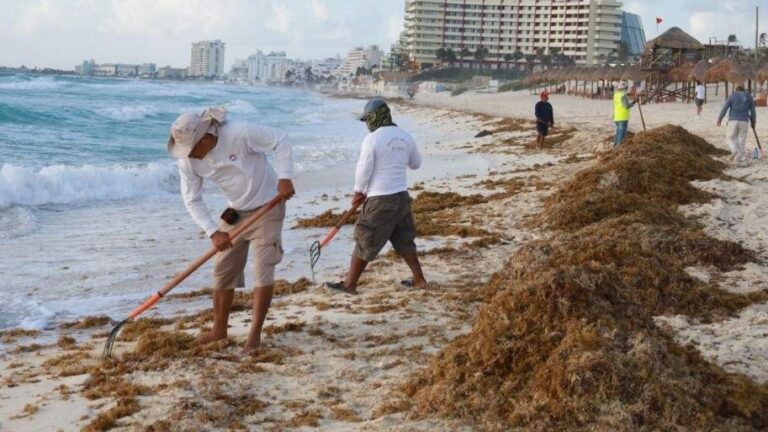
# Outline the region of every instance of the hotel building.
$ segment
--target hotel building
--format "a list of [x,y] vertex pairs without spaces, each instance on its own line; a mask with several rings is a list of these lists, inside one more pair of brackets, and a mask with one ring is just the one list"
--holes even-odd
[[457,55],[465,48],[473,52],[480,47],[488,48],[489,54],[483,62],[491,65],[504,63],[505,54],[513,54],[518,48],[524,54],[536,54],[538,49],[543,49],[545,54],[551,54],[553,49],[571,58],[578,64],[595,65],[603,56],[607,57],[615,52],[621,39],[622,27],[622,3],[614,0],[406,0],[405,28],[404,39],[400,42],[406,46],[411,59],[424,65],[436,63],[435,53],[438,48],[451,48]]
[[193,43],[191,49],[191,58],[188,76],[193,77],[222,77],[224,74],[224,65],[225,43],[219,40],[212,41],[202,41]]
[[366,48],[364,47],[357,47],[349,51],[348,55],[344,60],[339,68],[339,76],[344,77],[349,77],[354,76],[358,68],[360,67],[368,69],[375,67],[381,67],[386,54],[375,45],[372,45]]

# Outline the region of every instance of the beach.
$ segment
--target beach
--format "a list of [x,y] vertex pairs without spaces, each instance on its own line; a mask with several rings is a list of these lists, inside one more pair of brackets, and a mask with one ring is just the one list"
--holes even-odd
[[[81,224],[66,242],[50,242],[50,236],[90,214],[88,207],[71,209],[26,236],[6,240],[21,260],[48,272],[29,295],[45,298],[50,285],[78,286],[89,302],[77,315],[61,314],[26,332],[5,330],[0,368],[0,430],[385,430],[458,430],[495,429],[462,415],[447,416],[403,402],[401,388],[428,365],[439,365],[442,350],[472,331],[477,318],[500,290],[492,289],[515,264],[508,259],[529,245],[559,237],[540,224],[547,200],[580,171],[601,165],[613,132],[611,103],[553,94],[556,125],[548,149],[531,148],[535,131],[530,118],[537,96],[526,91],[495,94],[424,95],[394,104],[395,121],[413,133],[425,156],[424,168],[408,177],[415,202],[424,203],[423,220],[435,221],[418,240],[430,288],[422,291],[402,287],[399,282],[409,274],[406,266],[387,250],[364,275],[358,296],[342,296],[309,281],[308,246],[326,232],[326,228],[297,229],[297,221],[331,210],[338,214],[348,205],[353,167],[351,159],[338,162],[331,170],[305,170],[296,175],[297,195],[285,227],[286,258],[277,275],[284,280],[266,322],[263,354],[247,359],[238,354],[250,324],[246,296],[238,297],[227,342],[197,348],[191,338],[211,323],[207,313],[211,267],[204,267],[177,291],[186,295],[167,298],[146,316],[152,319],[126,329],[116,345],[114,360],[101,363],[100,354],[111,321],[86,316],[119,318],[208,246],[178,201],[166,207],[167,195],[109,205],[99,216],[122,223],[101,228],[93,235],[93,225]],[[735,243],[754,254],[754,259],[724,272],[714,264],[689,266],[685,270],[692,277],[735,295],[759,295],[768,289],[768,268],[765,258],[768,229],[760,222],[768,212],[768,200],[761,193],[768,184],[763,161],[751,161],[739,166],[729,165],[721,177],[693,182],[694,187],[717,195],[712,200],[677,206],[682,214],[695,217],[703,233],[713,239]],[[707,363],[759,386],[768,383],[768,301],[756,296],[746,307],[707,319],[680,314],[655,316],[656,327],[682,346],[692,347]],[[651,104],[642,107],[648,129],[675,124],[723,149],[724,129],[715,125],[721,102],[711,101],[698,118],[693,104]],[[352,245],[351,228],[345,228],[322,255],[317,282],[343,277]],[[47,244],[53,256],[66,256],[66,247],[86,253],[72,263],[35,262],[41,244]],[[162,207],[159,224],[142,223],[142,215]],[[101,262],[117,262],[108,278],[100,278]],[[768,142],[768,124],[758,121],[758,134]],[[629,131],[642,130],[636,110]],[[80,266],[70,280],[62,267]],[[362,104],[358,101],[344,101],[344,110]],[[121,285],[130,286],[130,296],[118,290]],[[124,220],[128,209],[135,221]],[[484,129],[492,134],[475,138]],[[759,108],[758,119],[768,113]],[[109,313],[99,313],[107,303]]]

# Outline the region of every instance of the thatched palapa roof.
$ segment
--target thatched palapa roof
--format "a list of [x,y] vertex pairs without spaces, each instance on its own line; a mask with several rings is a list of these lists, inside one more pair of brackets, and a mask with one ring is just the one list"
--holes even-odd
[[701,50],[705,48],[699,41],[677,27],[672,27],[658,37],[646,43],[645,50],[648,51],[659,48],[663,49],[684,50]]
[[762,83],[766,81],[768,81],[768,63],[767,63],[755,73],[755,77],[758,82]]
[[701,61],[694,66],[690,74],[692,78],[698,81],[704,82],[708,82],[706,78],[706,74],[709,69],[714,65],[705,60]]
[[694,64],[683,64],[674,68],[669,72],[669,76],[673,81],[677,81],[681,82],[684,81],[688,81],[693,78]]

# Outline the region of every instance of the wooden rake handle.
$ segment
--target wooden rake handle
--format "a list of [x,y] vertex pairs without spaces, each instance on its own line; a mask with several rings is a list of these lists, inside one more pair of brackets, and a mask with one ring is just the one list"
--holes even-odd
[[326,246],[335,236],[357,210],[362,203],[358,203],[345,212],[339,221],[328,233],[323,239],[320,243],[321,248]]
[[[182,272],[178,274],[165,284],[162,288],[129,314],[128,319],[134,319],[150,308],[188,277],[219,252],[215,247],[213,247],[193,262]],[[232,241],[240,237],[244,231],[250,227],[283,201],[282,196],[276,196],[264,206],[244,220],[242,223],[229,233]]]

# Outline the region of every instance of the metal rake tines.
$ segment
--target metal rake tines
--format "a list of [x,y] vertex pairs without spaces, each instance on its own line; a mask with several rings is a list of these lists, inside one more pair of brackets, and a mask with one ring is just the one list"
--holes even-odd
[[109,334],[105,343],[105,346],[102,355],[102,359],[105,360],[111,357],[112,350],[118,334],[120,330],[129,320],[129,318],[118,323]]
[[321,245],[319,241],[315,241],[310,248],[310,262],[313,281],[314,283],[315,279],[315,266],[319,260],[321,255]]

